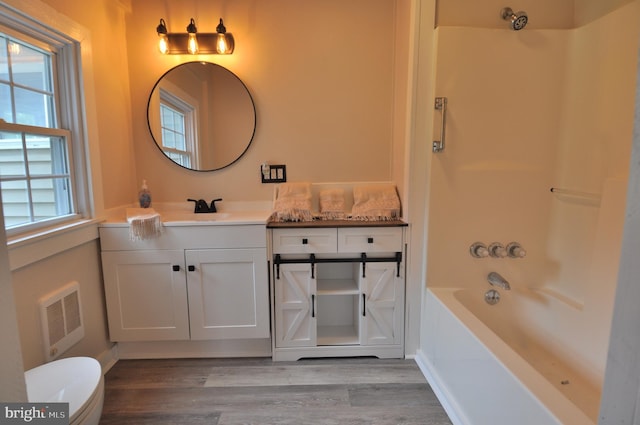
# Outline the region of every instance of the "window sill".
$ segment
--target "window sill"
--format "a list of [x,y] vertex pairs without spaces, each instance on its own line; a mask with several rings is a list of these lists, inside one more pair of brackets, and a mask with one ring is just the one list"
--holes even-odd
[[7,244],[9,255],[10,270],[13,271],[93,240],[98,239],[98,224],[101,220],[93,219],[84,219],[62,225],[23,235],[8,238]]

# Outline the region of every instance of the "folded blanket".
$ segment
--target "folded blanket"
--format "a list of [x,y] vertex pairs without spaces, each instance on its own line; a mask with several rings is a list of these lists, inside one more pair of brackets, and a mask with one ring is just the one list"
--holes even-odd
[[278,186],[278,190],[277,197],[274,203],[274,211],[271,216],[271,220],[280,222],[289,221],[310,221],[313,219],[311,211],[311,184],[307,182],[300,182],[296,183],[283,183]]
[[369,185],[355,186],[353,190],[354,198],[354,203],[351,215],[352,219],[369,221],[378,220],[392,220],[400,218],[400,201],[394,184],[373,184]]
[[127,208],[126,212],[127,220],[129,224],[129,238],[134,241],[148,239],[160,236],[163,229],[160,214],[156,212],[153,208]]
[[330,189],[321,190],[319,194],[319,209],[322,220],[338,220],[346,218],[345,205],[345,194],[344,189],[338,188]]

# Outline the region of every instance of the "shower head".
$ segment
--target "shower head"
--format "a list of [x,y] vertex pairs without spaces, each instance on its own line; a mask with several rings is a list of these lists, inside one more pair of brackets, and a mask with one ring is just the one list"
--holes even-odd
[[509,21],[512,29],[517,31],[522,29],[526,26],[528,22],[528,17],[525,11],[514,12],[510,7],[506,7],[501,10],[501,15],[503,19]]

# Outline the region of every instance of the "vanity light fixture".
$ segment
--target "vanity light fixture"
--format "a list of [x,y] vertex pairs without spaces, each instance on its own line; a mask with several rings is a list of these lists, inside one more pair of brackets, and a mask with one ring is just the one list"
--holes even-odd
[[196,37],[197,29],[195,22],[193,18],[191,18],[190,22],[186,29],[188,34],[187,50],[190,54],[194,54],[198,53],[198,42]]
[[234,46],[234,41],[232,33],[226,33],[226,28],[221,17],[219,23],[216,29],[217,38],[216,45],[216,50],[218,54],[229,54],[233,52]]
[[234,39],[232,34],[227,32],[221,17],[215,33],[198,33],[195,21],[192,17],[184,33],[168,33],[165,20],[160,18],[160,24],[157,26],[156,31],[159,37],[158,45],[159,49],[162,54],[229,54],[233,53],[234,47]]
[[167,30],[165,21],[161,17],[159,26],[158,24],[156,31],[159,37],[158,45],[159,49],[162,54],[167,54],[169,51],[169,44]]

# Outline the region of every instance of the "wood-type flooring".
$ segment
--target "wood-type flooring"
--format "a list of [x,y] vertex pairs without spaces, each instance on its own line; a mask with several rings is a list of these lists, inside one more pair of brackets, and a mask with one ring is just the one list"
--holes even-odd
[[274,362],[269,358],[243,358],[239,359],[193,359],[121,360],[106,374],[104,407],[100,425],[241,425],[451,425],[448,417],[414,361],[410,360],[359,358],[306,359],[295,362]]

